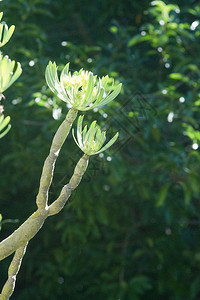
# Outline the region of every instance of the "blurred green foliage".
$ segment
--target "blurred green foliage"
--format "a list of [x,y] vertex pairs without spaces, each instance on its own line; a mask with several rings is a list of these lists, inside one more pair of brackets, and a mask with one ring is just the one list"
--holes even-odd
[[[95,119],[111,132],[120,131],[120,138],[117,144],[102,157],[93,157],[83,183],[73,195],[64,211],[48,220],[41,232],[30,243],[18,279],[13,299],[68,299],[147,300],[198,300],[200,295],[200,229],[199,204],[200,184],[200,156],[198,148],[200,141],[199,127],[200,85],[200,28],[199,24],[200,6],[197,1],[146,1],[84,1],[84,6],[80,1],[20,0],[3,0],[0,5],[7,23],[17,25],[12,43],[5,46],[12,58],[22,63],[23,74],[15,85],[6,92],[6,109],[12,120],[12,129],[1,142],[0,163],[1,174],[0,189],[1,212],[4,219],[17,218],[21,224],[35,208],[35,202],[42,165],[47,154],[52,136],[67,112],[66,106],[49,91],[44,80],[44,71],[49,59],[54,60],[62,67],[69,61],[72,70],[88,69],[101,76],[108,74],[123,83],[123,92],[116,102],[93,113],[86,113],[85,119],[89,121]],[[67,182],[80,155],[79,151],[70,136],[58,160],[50,198],[55,199],[63,184]],[[18,224],[6,223],[2,225],[1,236],[5,237],[16,228]],[[1,263],[3,284],[6,278],[6,269],[10,259]]]

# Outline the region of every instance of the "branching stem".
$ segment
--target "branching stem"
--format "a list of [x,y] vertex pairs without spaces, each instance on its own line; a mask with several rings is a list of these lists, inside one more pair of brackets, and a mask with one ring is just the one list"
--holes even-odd
[[49,207],[48,204],[48,193],[52,180],[54,171],[55,163],[61,148],[71,128],[72,124],[75,119],[78,111],[72,108],[68,113],[65,119],[58,129],[53,139],[49,154],[45,161],[42,172],[39,190],[36,200],[38,208],[23,224],[8,237],[0,243],[0,261],[15,252],[14,256],[8,271],[8,279],[5,284],[0,295],[0,300],[8,300],[12,294],[14,290],[16,280],[16,276],[19,270],[23,256],[24,256],[26,247],[28,243],[37,233],[43,225],[47,217],[59,213],[66,203],[72,192],[79,184],[87,168],[89,156],[83,155],[75,167],[73,175],[68,184],[63,187],[59,196]]

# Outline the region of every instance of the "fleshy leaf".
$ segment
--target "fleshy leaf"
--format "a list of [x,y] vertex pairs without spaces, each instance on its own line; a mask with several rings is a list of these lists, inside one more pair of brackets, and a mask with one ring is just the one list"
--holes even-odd
[[109,95],[105,97],[105,99],[101,101],[99,105],[94,105],[94,107],[98,108],[104,105],[109,103],[110,102],[115,98],[117,97],[121,90],[122,84],[119,84],[114,90],[114,91],[109,94]]
[[102,152],[106,150],[114,144],[114,143],[117,139],[119,135],[118,131],[113,138],[99,151],[95,154],[97,154]]
[[102,152],[109,148],[116,140],[117,139],[119,134],[118,133],[101,149],[106,139],[106,132],[102,132],[98,125],[97,126],[96,121],[93,121],[88,130],[86,126],[85,126],[83,132],[82,129],[83,116],[80,116],[78,120],[77,127],[77,139],[76,139],[74,134],[74,130],[72,130],[72,132],[74,139],[76,143],[83,152],[88,155],[94,155]]
[[[13,24],[9,29],[7,25],[8,24],[0,24],[0,47],[4,46],[9,40],[11,37],[15,29],[15,27]],[[0,18],[0,20],[2,16],[1,14]]]
[[[8,132],[10,130],[11,126],[9,123],[10,121],[10,117],[8,116],[4,119],[3,115],[2,117],[1,115],[0,122],[0,132],[2,131],[4,132],[0,133],[0,138],[4,137]],[[7,129],[6,127],[7,125]]]

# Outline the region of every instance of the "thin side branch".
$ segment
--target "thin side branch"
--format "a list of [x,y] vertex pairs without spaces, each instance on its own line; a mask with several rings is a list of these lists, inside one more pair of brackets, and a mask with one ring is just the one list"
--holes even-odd
[[75,168],[74,173],[72,177],[69,182],[70,186],[71,185],[73,191],[77,186],[78,186],[86,170],[88,165],[89,157],[88,155],[84,154],[81,158],[77,164]]
[[17,249],[9,267],[8,272],[8,278],[4,286],[0,295],[0,299],[2,300],[6,300],[10,298],[14,290],[16,281],[16,277],[19,271],[23,257],[25,253],[26,249],[28,243],[27,243],[21,247],[18,249]]
[[70,185],[68,184],[63,187],[59,196],[49,207],[48,213],[49,212],[48,216],[50,216],[54,215],[58,213],[62,210],[70,196],[72,190]]
[[79,161],[76,166],[72,177],[71,178],[68,184],[64,186],[59,196],[49,207],[49,216],[54,215],[60,212],[66,203],[69,198],[71,194],[71,191],[75,189],[79,184],[86,170],[88,165],[89,158],[90,157],[85,154],[84,154]]

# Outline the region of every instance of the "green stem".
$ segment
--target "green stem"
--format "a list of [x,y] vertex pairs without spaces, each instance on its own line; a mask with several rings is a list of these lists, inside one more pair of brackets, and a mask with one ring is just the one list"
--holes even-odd
[[65,119],[58,129],[53,139],[49,154],[45,161],[43,168],[41,177],[39,191],[36,200],[37,205],[39,209],[45,208],[47,207],[48,199],[48,192],[52,181],[54,170],[56,160],[59,154],[60,150],[68,135],[72,125],[77,115],[77,110],[72,108],[73,109],[70,109]]
[[17,249],[9,267],[8,272],[8,279],[5,284],[0,295],[0,299],[2,300],[6,300],[10,298],[14,290],[16,281],[16,277],[19,271],[23,257],[25,253],[26,249],[28,243],[27,243],[21,247],[18,249]]
[[72,190],[74,190],[79,184],[82,178],[82,177],[86,170],[88,165],[89,157],[88,155],[84,154],[81,158],[77,164],[75,168],[74,173],[72,177],[69,182],[69,183],[71,186]]
[[49,216],[54,215],[60,212],[66,203],[71,194],[71,191],[75,189],[79,184],[86,170],[88,165],[89,158],[90,157],[85,154],[84,154],[79,161],[76,166],[72,177],[71,178],[69,182],[69,184],[65,185],[62,190],[59,197],[49,206]]
[[63,187],[59,196],[49,207],[48,214],[49,216],[54,215],[60,212],[66,203],[70,196],[72,190],[70,185],[68,184]]

